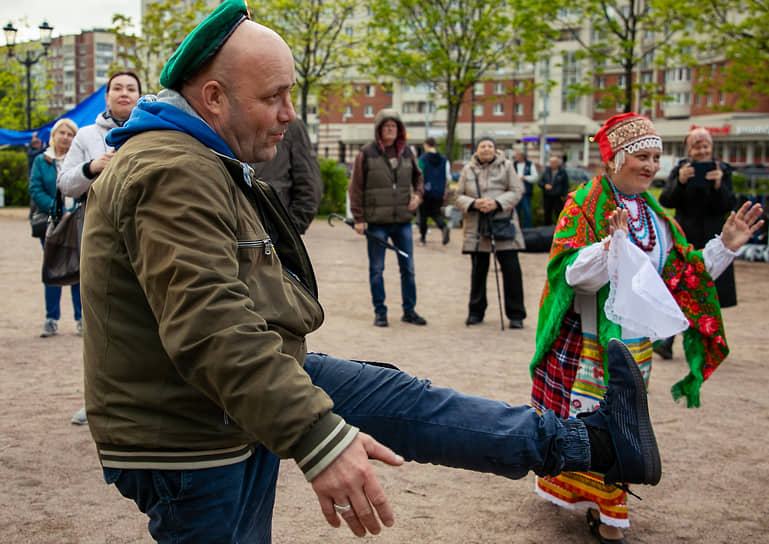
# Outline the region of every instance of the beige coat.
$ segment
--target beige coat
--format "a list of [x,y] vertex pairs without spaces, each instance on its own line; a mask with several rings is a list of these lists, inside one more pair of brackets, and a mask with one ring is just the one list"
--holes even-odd
[[521,198],[524,190],[522,182],[517,175],[511,162],[504,158],[502,151],[498,151],[495,160],[482,165],[475,154],[463,170],[457,188],[456,206],[463,211],[463,228],[464,240],[462,249],[463,253],[480,252],[491,252],[490,239],[479,234],[479,225],[480,211],[470,208],[476,198],[486,197],[496,200],[502,209],[495,215],[499,216],[512,214],[517,227],[515,239],[496,240],[496,251],[525,249],[525,243],[519,224],[515,207]]

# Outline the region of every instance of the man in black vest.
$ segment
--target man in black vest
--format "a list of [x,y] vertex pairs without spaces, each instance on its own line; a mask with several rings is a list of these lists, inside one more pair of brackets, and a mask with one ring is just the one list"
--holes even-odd
[[446,224],[441,212],[442,205],[445,200],[450,176],[450,168],[448,160],[437,151],[435,138],[429,137],[424,140],[424,152],[417,162],[424,178],[424,198],[422,203],[419,207],[419,219],[420,243],[425,244],[426,240],[427,224],[428,217],[432,217],[436,224],[442,230],[442,244],[448,244],[450,237],[450,229]]
[[349,189],[350,207],[355,223],[355,230],[361,235],[368,231],[369,280],[375,313],[374,326],[384,327],[388,326],[383,274],[386,248],[371,238],[375,237],[385,241],[389,238],[396,247],[408,254],[408,258],[398,255],[398,263],[400,267],[403,322],[425,326],[426,321],[415,312],[416,293],[411,222],[424,194],[423,179],[415,157],[406,143],[406,131],[398,113],[390,108],[379,111],[375,119],[375,140],[362,147],[353,166]]
[[534,183],[537,181],[538,175],[537,168],[531,161],[527,159],[526,155],[520,151],[515,151],[513,164],[517,174],[524,184],[524,193],[517,206],[517,212],[522,221],[522,228],[532,228],[531,203]]

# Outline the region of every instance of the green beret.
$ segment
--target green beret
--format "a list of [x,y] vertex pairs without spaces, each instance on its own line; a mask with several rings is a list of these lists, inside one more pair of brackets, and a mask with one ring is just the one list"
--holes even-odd
[[249,17],[245,0],[225,0],[198,25],[186,37],[164,66],[160,76],[160,85],[166,88],[177,89],[187,79],[191,77],[209,60],[214,56],[241,22]]

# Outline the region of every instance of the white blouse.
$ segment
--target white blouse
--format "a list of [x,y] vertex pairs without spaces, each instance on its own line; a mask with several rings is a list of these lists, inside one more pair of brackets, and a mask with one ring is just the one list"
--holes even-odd
[[[669,225],[650,209],[657,242],[650,251],[645,251],[631,242],[624,230],[580,250],[576,259],[566,270],[566,281],[575,291],[575,310],[582,314],[583,328],[588,332],[595,332],[597,325],[596,309],[593,301],[596,292],[608,282],[610,286],[610,293],[604,308],[607,318],[622,326],[624,338],[647,337],[653,340],[674,335],[687,329],[688,322],[662,280],[661,270],[673,246],[673,238]],[[714,280],[734,261],[735,253],[724,246],[719,235],[709,241],[702,252],[706,269]]]

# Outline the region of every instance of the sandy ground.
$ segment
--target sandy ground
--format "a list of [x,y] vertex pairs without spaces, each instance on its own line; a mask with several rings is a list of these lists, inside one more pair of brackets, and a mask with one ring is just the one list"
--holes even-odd
[[[113,488],[104,484],[88,428],[70,425],[70,417],[82,404],[81,339],[76,336],[68,292],[63,295],[60,335],[46,339],[37,337],[44,318],[43,290],[39,278],[41,251],[38,241],[30,237],[24,210],[0,209],[3,248],[0,266],[0,399],[0,543],[149,543],[145,517]],[[769,343],[769,264],[736,262],[739,305],[724,312],[731,355],[703,388],[701,409],[688,409],[671,401],[669,387],[686,373],[679,342],[673,361],[654,360],[649,403],[663,459],[663,479],[656,488],[636,487],[644,501],[631,500],[629,541],[640,543],[768,542],[769,425],[768,361]],[[460,254],[460,232],[455,229],[450,245],[442,247],[437,232],[429,234],[427,246],[415,248],[419,302],[416,309],[430,322],[425,328],[401,324],[396,261],[389,254],[386,269],[391,327],[373,328],[364,241],[347,227],[316,221],[305,237],[319,278],[321,300],[326,310],[326,324],[309,338],[310,349],[345,357],[392,361],[408,372],[446,386],[516,404],[528,402],[531,382],[526,369],[533,350],[537,304],[543,283],[546,254],[521,254],[529,316],[522,331],[500,331],[492,273],[489,278],[490,305],[485,323],[472,329],[464,326],[469,280],[469,258]],[[376,467],[394,509],[397,524],[374,539],[381,543],[586,543],[593,542],[581,514],[559,509],[533,495],[533,475],[517,481],[459,470],[411,463],[399,468]],[[347,529],[332,529],[324,520],[310,488],[292,462],[284,462],[280,478],[273,527],[274,543],[351,542],[355,539]]]

